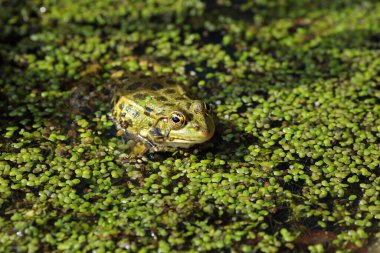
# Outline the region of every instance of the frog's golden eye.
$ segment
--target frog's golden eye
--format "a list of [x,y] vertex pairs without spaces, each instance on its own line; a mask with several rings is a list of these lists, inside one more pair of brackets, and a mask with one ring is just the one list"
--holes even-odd
[[169,120],[170,125],[175,129],[179,129],[180,128],[185,124],[186,120],[185,115],[180,112],[176,111],[171,113]]

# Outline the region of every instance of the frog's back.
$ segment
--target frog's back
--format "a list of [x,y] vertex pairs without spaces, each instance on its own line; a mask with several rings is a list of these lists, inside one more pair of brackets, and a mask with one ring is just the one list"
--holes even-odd
[[[114,87],[113,102],[113,117],[118,124],[124,128],[139,128],[148,125],[152,125],[157,118],[161,116],[176,110],[181,109],[181,104],[189,99],[179,82],[175,81],[174,77],[170,75],[165,76],[158,74],[149,75],[136,73],[130,73],[120,77]],[[185,104],[189,107],[188,103]]]

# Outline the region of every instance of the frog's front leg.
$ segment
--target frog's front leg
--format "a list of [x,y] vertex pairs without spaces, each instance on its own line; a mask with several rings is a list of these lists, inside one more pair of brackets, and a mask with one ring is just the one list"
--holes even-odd
[[164,144],[168,137],[170,132],[169,130],[164,130],[160,128],[156,127],[152,127],[148,132],[146,138],[154,151],[161,151],[164,146]]

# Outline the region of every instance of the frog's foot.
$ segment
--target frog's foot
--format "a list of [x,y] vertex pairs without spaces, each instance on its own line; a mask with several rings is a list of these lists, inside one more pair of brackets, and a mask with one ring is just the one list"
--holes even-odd
[[152,145],[148,142],[146,142],[144,138],[140,138],[140,136],[138,136],[131,134],[126,131],[122,131],[121,136],[123,137],[121,138],[126,144],[126,151],[125,151],[128,155],[129,158],[135,158],[144,156],[150,149]]
[[[140,135],[138,135],[138,138],[146,145],[147,149],[150,153],[158,152],[162,149],[162,145],[158,144],[155,144],[147,138],[144,137]],[[161,143],[156,139],[155,142],[157,143]]]
[[147,153],[149,149],[144,143],[140,142],[136,142],[132,141],[134,142],[133,145],[130,146],[129,153],[130,158],[142,157],[143,156]]

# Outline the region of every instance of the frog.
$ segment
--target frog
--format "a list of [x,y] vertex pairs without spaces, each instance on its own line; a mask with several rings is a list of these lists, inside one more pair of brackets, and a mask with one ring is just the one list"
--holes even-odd
[[182,84],[176,80],[175,76],[169,74],[145,73],[127,73],[123,71],[119,71],[112,76],[116,80],[112,94],[112,118],[116,126],[118,135],[126,135],[134,137],[140,142],[144,144],[144,151],[151,151],[155,152],[166,151],[173,151],[177,149],[187,149],[210,140],[213,136],[215,131],[215,124],[211,106],[200,99],[194,99],[190,97]]

